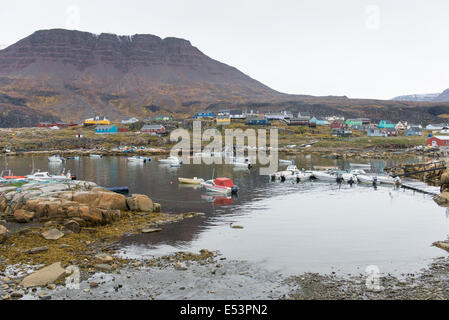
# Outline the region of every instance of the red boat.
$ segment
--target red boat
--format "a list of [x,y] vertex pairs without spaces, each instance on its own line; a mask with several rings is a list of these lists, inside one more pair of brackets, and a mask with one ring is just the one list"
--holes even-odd
[[228,178],[215,178],[217,179],[207,181],[200,184],[204,187],[209,191],[223,193],[229,194],[230,193],[237,193],[238,189],[238,187],[234,184],[232,180]]

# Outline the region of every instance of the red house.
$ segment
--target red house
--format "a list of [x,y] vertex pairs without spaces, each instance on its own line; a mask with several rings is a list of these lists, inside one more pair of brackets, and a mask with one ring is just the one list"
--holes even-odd
[[330,124],[330,128],[333,129],[345,129],[347,126],[344,120],[336,120],[334,121]]
[[449,136],[433,136],[429,138],[428,137],[426,144],[428,146],[432,146],[437,147],[435,146],[442,147],[449,147]]
[[164,126],[160,125],[146,125],[142,127],[140,131],[143,133],[158,134],[162,134],[166,133],[166,130]]

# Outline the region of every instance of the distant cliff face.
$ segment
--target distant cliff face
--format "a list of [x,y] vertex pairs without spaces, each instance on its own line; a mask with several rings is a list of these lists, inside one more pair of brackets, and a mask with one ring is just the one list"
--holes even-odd
[[115,119],[125,115],[146,115],[155,109],[183,112],[188,107],[202,108],[218,101],[244,101],[250,99],[272,99],[280,94],[232,67],[209,58],[184,39],[170,38],[162,39],[153,35],[118,36],[111,34],[96,35],[84,32],[57,29],[39,31],[9,47],[0,51],[0,92],[25,99],[30,108],[51,113],[68,120],[78,120],[96,113],[103,114]]
[[398,101],[403,101],[424,102],[449,102],[449,89],[447,89],[441,93],[423,94],[416,94],[400,96],[393,98],[393,100]]

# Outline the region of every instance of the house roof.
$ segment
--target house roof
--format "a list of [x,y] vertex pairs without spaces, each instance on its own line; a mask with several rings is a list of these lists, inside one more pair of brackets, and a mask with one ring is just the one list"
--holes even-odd
[[433,136],[436,138],[440,140],[449,140],[449,136]]
[[164,126],[160,125],[144,125],[141,129],[141,131],[146,130],[159,130],[164,128]]

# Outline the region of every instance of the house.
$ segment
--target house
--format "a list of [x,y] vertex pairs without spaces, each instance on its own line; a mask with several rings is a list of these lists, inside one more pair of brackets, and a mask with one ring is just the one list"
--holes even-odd
[[113,125],[98,125],[95,129],[95,133],[98,134],[116,134],[118,131],[117,127]]
[[335,120],[331,122],[330,127],[332,129],[343,129],[347,128],[347,125],[345,121],[343,120]]
[[428,138],[426,142],[427,147],[428,146],[439,147],[449,147],[449,136],[433,136],[429,138]]
[[143,133],[147,133],[155,135],[156,134],[165,134],[166,132],[165,126],[157,124],[159,125],[144,125],[141,129],[140,131]]
[[313,123],[315,123],[316,126],[321,125],[329,125],[329,122],[328,121],[323,119],[319,119],[315,117],[312,117],[309,122],[312,124]]
[[84,123],[85,126],[100,125],[110,125],[111,123],[106,117],[102,116],[96,116],[96,117],[88,119],[85,120]]
[[426,130],[441,130],[446,126],[443,124],[430,124],[426,126]]
[[286,111],[281,111],[283,112],[271,113],[267,113],[266,116],[268,120],[281,120],[290,119],[293,117],[292,114]]
[[310,118],[306,116],[301,116],[303,117],[293,118],[289,119],[287,122],[288,125],[291,126],[308,126]]
[[421,128],[417,127],[411,127],[406,131],[405,136],[422,136],[422,132]]
[[342,128],[336,128],[332,129],[332,135],[339,137],[348,137],[352,135],[352,132],[353,131]]
[[370,119],[364,118],[358,118],[354,119],[347,119],[346,122],[347,127],[354,129],[361,130],[365,130],[371,123]]
[[227,115],[220,115],[216,117],[216,124],[219,125],[230,125],[231,123],[231,118],[229,114]]
[[173,121],[173,117],[170,115],[159,115],[157,116],[152,120],[157,121]]
[[199,119],[214,118],[214,112],[200,111],[202,112],[197,112],[194,117],[194,118]]
[[404,130],[408,129],[408,124],[409,123],[400,121],[395,125],[395,129],[398,130]]
[[370,137],[386,137],[387,135],[385,131],[381,129],[377,128],[370,128],[368,129],[367,130],[367,135]]
[[231,119],[246,119],[246,114],[244,113],[240,110],[230,110],[229,116],[230,114]]
[[122,120],[121,121],[122,124],[133,124],[138,122],[139,120],[138,118],[134,117],[129,117],[131,118],[126,118]]
[[387,128],[393,129],[395,128],[395,124],[388,120],[381,120],[378,125],[378,128],[382,129]]
[[248,115],[246,123],[248,125],[268,125],[270,124],[268,119],[263,115],[252,114]]
[[394,127],[390,128],[392,127],[386,127],[388,128],[383,128],[383,131],[386,133],[388,137],[393,136],[397,136],[397,131]]

